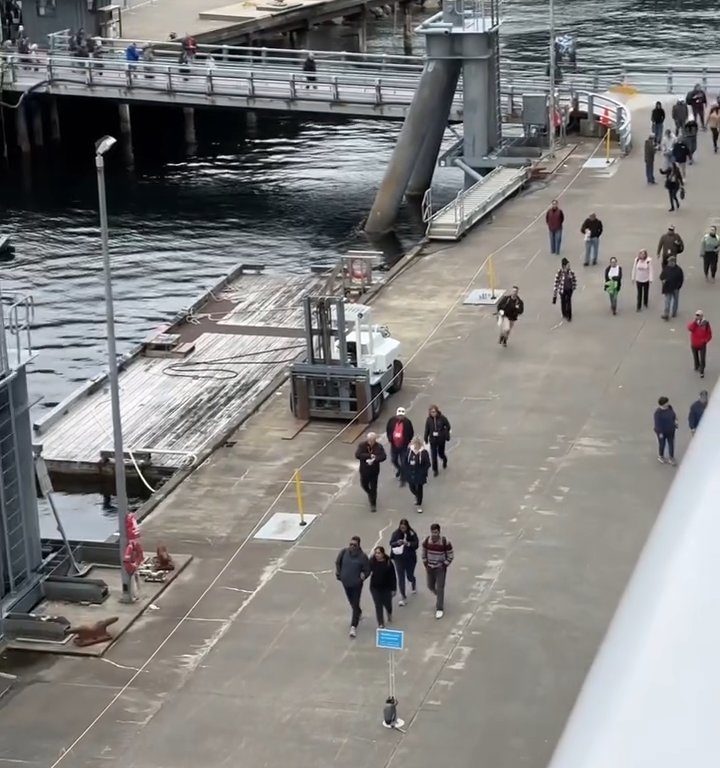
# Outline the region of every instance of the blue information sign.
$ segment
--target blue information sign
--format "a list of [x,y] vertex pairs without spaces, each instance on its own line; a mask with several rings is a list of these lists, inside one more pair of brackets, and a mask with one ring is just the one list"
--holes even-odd
[[399,630],[377,629],[376,632],[376,647],[378,648],[392,650],[402,650],[404,647],[404,632]]

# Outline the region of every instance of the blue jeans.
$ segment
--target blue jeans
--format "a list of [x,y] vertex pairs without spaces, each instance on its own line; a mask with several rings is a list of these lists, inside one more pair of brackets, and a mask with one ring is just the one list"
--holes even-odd
[[654,161],[650,161],[645,163],[646,173],[646,177],[647,183],[651,184],[655,183],[654,172]]
[[591,254],[592,256],[592,263],[593,265],[597,264],[599,247],[599,237],[591,237],[585,241],[585,258],[584,265],[586,266],[591,263]]
[[669,459],[674,459],[674,453],[675,431],[665,434],[657,434],[658,442],[658,455],[664,458],[666,446],[667,448]]
[[663,316],[666,318],[670,316],[675,317],[677,316],[679,300],[679,290],[672,291],[674,292],[664,294],[664,312]]
[[661,143],[663,134],[664,123],[652,123],[652,130],[654,137],[655,143],[659,145]]
[[555,231],[550,230],[549,233],[551,254],[559,255],[561,246],[562,236],[562,229]]

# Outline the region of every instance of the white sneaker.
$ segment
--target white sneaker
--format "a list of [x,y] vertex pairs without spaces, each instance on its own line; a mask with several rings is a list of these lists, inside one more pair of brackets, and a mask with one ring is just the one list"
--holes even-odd
[[422,513],[423,511],[422,506],[417,506],[417,513]]
[[352,638],[355,638],[356,636],[356,629],[355,627],[351,627],[349,632],[349,636]]
[[443,617],[444,613],[444,611],[442,610],[436,610],[435,614],[435,618],[437,619],[441,619]]
[[398,605],[400,606],[404,606],[406,605],[406,601],[405,599],[401,599],[398,601]]

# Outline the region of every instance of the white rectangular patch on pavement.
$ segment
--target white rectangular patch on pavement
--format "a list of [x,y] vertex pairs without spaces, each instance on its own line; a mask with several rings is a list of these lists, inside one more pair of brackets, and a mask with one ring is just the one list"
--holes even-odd
[[605,169],[612,165],[615,159],[610,159],[609,161],[605,158],[590,158],[583,164],[583,168],[592,169]]
[[318,515],[313,514],[304,514],[305,526],[300,525],[300,516],[296,513],[284,513],[280,512],[274,514],[260,529],[252,538],[259,539],[283,541],[296,541]]
[[495,306],[505,293],[505,289],[496,289],[494,291],[490,289],[475,289],[468,294],[463,302],[464,305],[488,305]]

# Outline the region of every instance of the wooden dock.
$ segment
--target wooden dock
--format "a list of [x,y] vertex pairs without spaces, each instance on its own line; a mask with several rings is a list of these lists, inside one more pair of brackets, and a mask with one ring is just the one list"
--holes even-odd
[[[122,360],[120,375],[122,424],[128,474],[137,478],[139,469],[152,482],[198,463],[219,444],[283,381],[290,363],[305,353],[303,296],[324,291],[328,276],[312,275],[276,278],[240,267],[167,325],[161,328]],[[104,373],[77,390],[33,426],[35,445],[41,451],[56,487],[98,486],[114,476],[112,428],[108,381]]]

